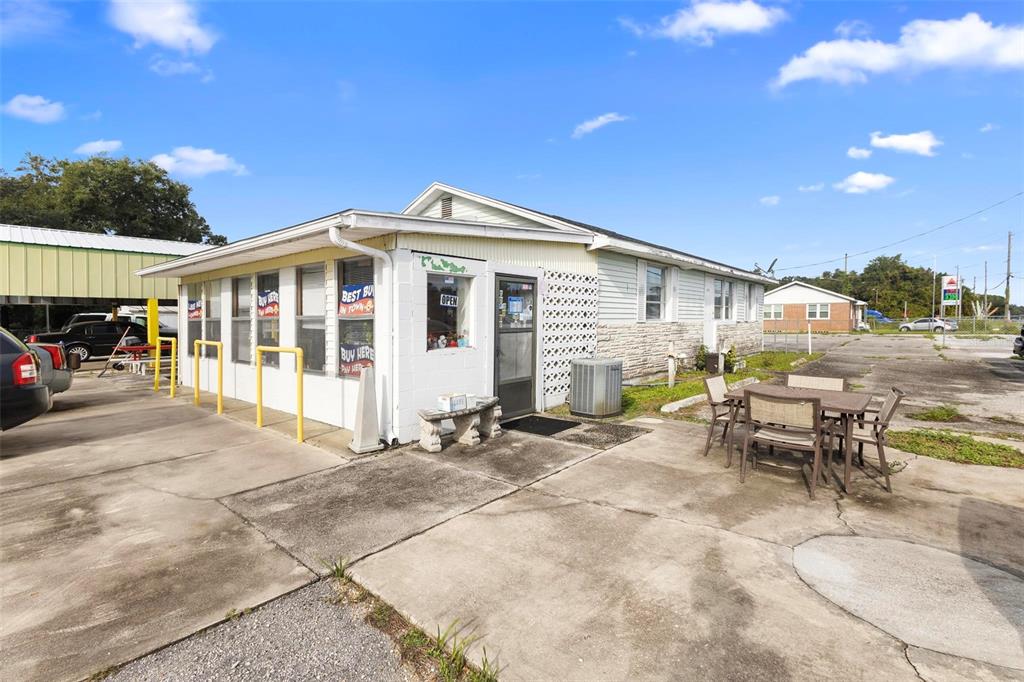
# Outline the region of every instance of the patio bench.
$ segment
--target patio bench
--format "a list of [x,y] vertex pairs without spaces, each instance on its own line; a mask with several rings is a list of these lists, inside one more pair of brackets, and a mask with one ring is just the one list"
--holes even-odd
[[420,447],[429,452],[440,452],[442,448],[441,443],[441,423],[450,418],[455,424],[455,435],[457,442],[468,445],[476,445],[480,443],[480,436],[495,438],[501,436],[501,428],[499,423],[502,413],[497,397],[479,397],[474,406],[451,412],[436,410],[418,410],[421,428]]

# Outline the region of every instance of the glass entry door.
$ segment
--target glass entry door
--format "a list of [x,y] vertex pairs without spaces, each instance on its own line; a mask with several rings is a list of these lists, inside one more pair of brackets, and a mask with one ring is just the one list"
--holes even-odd
[[495,383],[497,394],[504,418],[519,416],[534,412],[535,368],[535,327],[536,279],[497,275],[496,288]]

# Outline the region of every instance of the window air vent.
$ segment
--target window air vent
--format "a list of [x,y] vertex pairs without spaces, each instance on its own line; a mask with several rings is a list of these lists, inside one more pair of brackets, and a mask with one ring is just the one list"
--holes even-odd
[[441,197],[441,218],[452,218],[452,196]]

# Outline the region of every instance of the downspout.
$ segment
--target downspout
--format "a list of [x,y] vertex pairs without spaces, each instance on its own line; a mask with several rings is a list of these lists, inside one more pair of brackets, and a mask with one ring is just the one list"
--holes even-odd
[[[329,237],[332,243],[340,248],[353,251],[383,261],[389,271],[391,278],[390,287],[390,307],[391,317],[390,332],[391,336],[387,361],[387,373],[388,395],[390,404],[388,424],[388,428],[385,439],[389,445],[395,441],[397,437],[395,420],[396,408],[393,373],[396,333],[397,310],[395,304],[395,275],[393,259],[389,253],[350,240],[344,239],[338,226],[331,226],[328,231]],[[345,223],[345,227],[351,228],[355,226],[355,216],[341,218]]]

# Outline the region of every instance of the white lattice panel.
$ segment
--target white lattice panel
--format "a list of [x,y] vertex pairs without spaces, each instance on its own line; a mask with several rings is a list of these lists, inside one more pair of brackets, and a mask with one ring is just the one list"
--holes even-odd
[[572,359],[593,357],[595,352],[598,311],[598,280],[596,276],[566,272],[546,271],[545,276],[546,290],[543,300],[543,375],[545,396],[563,396],[569,393],[571,364]]

